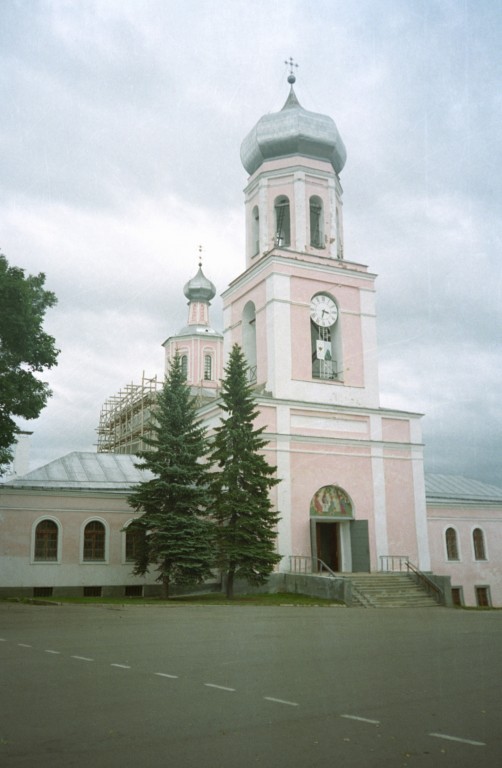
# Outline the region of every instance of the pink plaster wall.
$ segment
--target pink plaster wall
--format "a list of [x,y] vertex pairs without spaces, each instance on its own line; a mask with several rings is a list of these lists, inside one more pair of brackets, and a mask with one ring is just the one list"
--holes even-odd
[[416,532],[415,511],[415,499],[413,473],[410,449],[404,448],[397,453],[386,452],[384,462],[385,484],[385,501],[387,517],[388,550],[386,554],[407,556],[414,564],[418,566],[418,548]]
[[[502,506],[492,505],[486,506],[473,504],[428,505],[428,529],[433,573],[450,576],[452,587],[462,587],[465,605],[476,606],[475,586],[489,586],[493,606],[502,607]],[[459,561],[448,561],[445,542],[445,532],[448,527],[453,527],[457,532],[459,555]],[[472,533],[476,527],[482,528],[484,535],[486,560],[477,561],[474,556]]]

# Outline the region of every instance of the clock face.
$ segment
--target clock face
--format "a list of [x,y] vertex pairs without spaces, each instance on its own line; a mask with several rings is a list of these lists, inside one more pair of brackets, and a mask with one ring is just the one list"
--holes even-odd
[[325,327],[330,327],[336,322],[338,314],[338,309],[333,299],[326,295],[321,294],[313,297],[310,304],[310,314],[312,319],[318,326]]

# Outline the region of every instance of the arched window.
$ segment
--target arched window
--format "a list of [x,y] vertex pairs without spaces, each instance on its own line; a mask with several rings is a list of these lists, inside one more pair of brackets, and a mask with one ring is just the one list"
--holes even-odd
[[105,526],[100,521],[91,521],[86,525],[84,530],[83,551],[83,561],[105,561],[105,543],[106,535]]
[[291,241],[290,220],[290,206],[289,199],[285,196],[281,196],[276,198],[274,206],[275,210],[275,222],[276,226],[275,231],[275,244],[278,246],[289,246]]
[[252,213],[252,225],[251,229],[252,245],[252,254],[255,255],[259,253],[260,247],[259,214],[259,210],[258,206],[254,206]]
[[58,536],[59,532],[57,524],[52,520],[42,520],[36,527],[35,536],[34,561],[57,561],[58,553]]
[[139,558],[143,539],[143,535],[140,530],[133,528],[129,530],[129,526],[125,532],[125,558],[126,562],[134,562]]
[[457,537],[457,533],[455,529],[450,527],[446,530],[445,535],[447,558],[450,561],[458,561],[459,557]]
[[187,354],[183,354],[180,359],[181,361],[181,369],[182,373],[185,378],[188,378],[188,356]]
[[486,560],[485,544],[484,539],[484,535],[482,529],[476,528],[473,532],[473,540],[474,554],[475,560]]
[[310,217],[310,245],[316,248],[323,248],[325,244],[324,242],[323,211],[323,204],[321,199],[317,196],[312,196],[309,201]]
[[209,381],[213,379],[212,370],[212,355],[207,353],[204,356],[204,379]]

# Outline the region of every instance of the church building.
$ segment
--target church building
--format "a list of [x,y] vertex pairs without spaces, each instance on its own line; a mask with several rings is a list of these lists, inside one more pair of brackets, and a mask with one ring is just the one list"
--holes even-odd
[[[183,287],[188,304],[187,324],[164,342],[166,371],[175,354],[179,354],[202,421],[209,433],[220,423],[219,389],[226,358],[234,344],[240,344],[245,354],[267,445],[264,450],[280,481],[271,493],[279,516],[277,544],[281,574],[329,573],[361,592],[362,574],[409,573],[433,588],[442,585],[442,604],[502,606],[502,488],[459,477],[425,474],[420,413],[382,408],[379,395],[375,276],[366,265],[352,261],[344,248],[342,174],[347,150],[331,117],[305,110],[296,96],[291,73],[287,100],[280,111],[262,116],[241,143],[241,159],[249,178],[245,190],[246,251],[244,268],[223,293],[223,332],[212,328],[209,309],[217,289],[200,269]],[[130,385],[103,406],[98,433],[98,453],[74,453],[0,485],[0,594],[74,594],[152,594],[156,574],[131,578],[135,546],[126,529],[134,514],[126,502],[130,488],[140,480],[133,456],[142,446],[157,396],[157,380],[143,378],[142,385]]]

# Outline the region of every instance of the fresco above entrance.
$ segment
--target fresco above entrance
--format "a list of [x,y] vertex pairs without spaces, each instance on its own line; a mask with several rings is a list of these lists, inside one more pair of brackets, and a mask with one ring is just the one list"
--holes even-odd
[[310,517],[317,517],[322,516],[331,517],[353,518],[353,514],[352,503],[347,493],[341,488],[337,486],[331,485],[320,488],[312,498],[310,506]]

